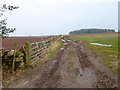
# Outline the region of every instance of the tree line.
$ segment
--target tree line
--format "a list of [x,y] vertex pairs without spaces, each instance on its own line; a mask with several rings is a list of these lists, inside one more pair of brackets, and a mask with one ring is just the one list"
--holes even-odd
[[91,29],[87,29],[75,30],[68,33],[71,34],[83,34],[96,33],[102,33],[115,32],[115,30],[113,29],[97,29],[93,28]]

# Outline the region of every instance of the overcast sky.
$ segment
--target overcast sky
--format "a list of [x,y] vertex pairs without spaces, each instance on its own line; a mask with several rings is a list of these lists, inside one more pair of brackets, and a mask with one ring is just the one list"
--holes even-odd
[[17,6],[21,7],[20,8],[16,10],[7,12],[3,15],[5,16],[0,17],[2,19],[7,18],[8,26],[11,27],[15,27],[18,29],[12,34],[9,35],[28,35],[44,35],[63,34],[67,34],[71,31],[78,29],[85,28],[101,28],[116,29],[114,30],[118,31],[118,1],[120,0],[0,0],[0,6],[1,6],[5,3],[9,5],[9,4]]

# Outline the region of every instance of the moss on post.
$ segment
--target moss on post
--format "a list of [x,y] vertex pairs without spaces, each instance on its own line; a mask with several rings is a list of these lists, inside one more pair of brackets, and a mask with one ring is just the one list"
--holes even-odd
[[28,42],[26,42],[25,47],[25,55],[26,65],[29,66],[30,64],[30,43]]

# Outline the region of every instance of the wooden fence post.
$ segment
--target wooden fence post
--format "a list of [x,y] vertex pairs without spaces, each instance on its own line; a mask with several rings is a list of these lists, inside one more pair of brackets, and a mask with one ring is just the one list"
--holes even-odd
[[30,64],[30,43],[28,42],[26,42],[25,47],[25,54],[26,58],[25,56],[26,64],[28,67]]
[[14,72],[15,64],[16,56],[15,58],[16,54],[16,44],[15,42],[14,51],[13,59],[12,68],[12,74]]

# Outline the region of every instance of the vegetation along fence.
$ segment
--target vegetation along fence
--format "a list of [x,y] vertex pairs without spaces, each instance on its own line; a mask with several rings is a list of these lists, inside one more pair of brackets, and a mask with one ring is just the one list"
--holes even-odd
[[33,43],[30,43],[30,61],[33,62],[40,59],[41,58],[42,58],[45,53],[50,50],[50,47],[48,47],[52,44],[50,43],[51,41],[50,40],[46,40],[46,41],[37,42]]
[[[52,39],[38,42],[32,43],[29,44],[29,51],[28,55],[29,53],[28,57],[29,55],[28,59],[29,59],[31,63],[33,63],[38,60],[42,58],[42,56],[43,58],[45,54],[49,51],[50,51],[51,47],[52,44],[56,44],[54,43],[61,39],[61,36],[58,36],[53,38]],[[29,65],[29,62],[28,63]]]
[[16,43],[14,49],[5,51],[3,49],[2,60],[3,64],[2,62],[2,68],[5,70],[11,70],[12,72],[19,67],[29,66],[29,65],[34,63],[35,61],[39,60],[43,57],[44,57],[45,54],[50,50],[52,45],[56,44],[58,41],[59,40],[61,39],[61,36],[57,36],[53,37],[49,39],[44,41],[36,42],[32,43],[26,42],[25,46],[19,50],[16,49],[17,44]]

